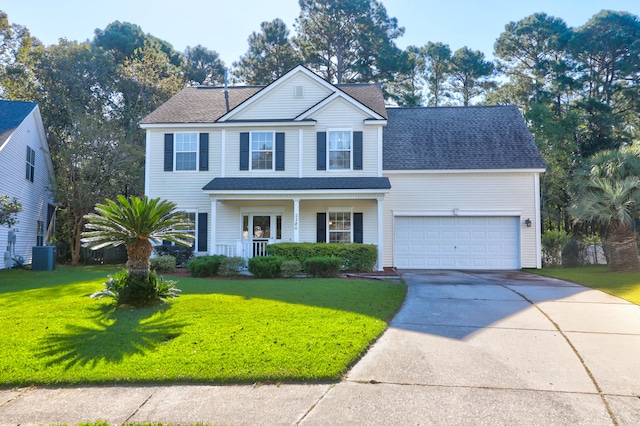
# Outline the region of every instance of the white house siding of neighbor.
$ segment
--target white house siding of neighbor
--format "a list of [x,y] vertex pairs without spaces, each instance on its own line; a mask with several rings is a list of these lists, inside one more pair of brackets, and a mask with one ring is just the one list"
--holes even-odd
[[[32,259],[32,247],[45,245],[47,232],[52,230],[55,214],[55,209],[50,190],[55,183],[54,171],[39,108],[36,103],[28,102],[0,100],[0,195],[6,195],[17,198],[23,209],[17,216],[17,224],[11,228],[0,225],[0,269],[16,266],[16,260],[21,263],[30,264]],[[8,239],[12,232],[15,236],[15,244],[10,245]]]

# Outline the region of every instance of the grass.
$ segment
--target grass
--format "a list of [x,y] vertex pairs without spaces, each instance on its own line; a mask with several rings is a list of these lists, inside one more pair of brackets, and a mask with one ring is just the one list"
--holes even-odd
[[607,293],[621,298],[633,303],[640,305],[640,272],[609,272],[607,266],[584,266],[586,267],[568,268],[545,268],[538,270],[527,270],[530,272],[537,274],[556,278],[584,285]]
[[37,272],[21,270],[0,271],[0,342],[0,386],[19,386],[36,384],[208,382],[215,383],[337,381],[384,330],[404,299],[406,286],[384,281],[329,279],[273,280],[211,280],[191,278],[176,279],[183,295],[162,306],[140,309],[116,309],[107,299],[95,300],[87,296],[102,288],[107,274],[117,270],[100,267],[59,267],[53,272]]

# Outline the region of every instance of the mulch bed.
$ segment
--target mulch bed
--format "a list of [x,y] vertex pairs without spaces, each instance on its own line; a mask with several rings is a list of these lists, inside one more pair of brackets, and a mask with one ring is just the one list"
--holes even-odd
[[[342,275],[347,278],[370,278],[368,277],[384,278],[388,277],[390,278],[399,276],[398,272],[393,268],[384,268],[384,271],[373,271],[365,273],[346,273]],[[177,268],[175,272],[158,274],[169,277],[191,277],[191,276],[187,268]],[[206,277],[206,279],[219,280],[242,280],[255,279],[252,275],[241,274],[237,277],[231,278],[217,276],[211,277]]]

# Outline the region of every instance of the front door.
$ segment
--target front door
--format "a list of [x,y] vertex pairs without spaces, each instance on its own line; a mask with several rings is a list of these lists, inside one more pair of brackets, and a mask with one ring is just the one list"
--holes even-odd
[[251,257],[260,256],[264,256],[268,253],[266,249],[269,242],[281,239],[281,214],[244,214],[243,221],[242,237],[244,242],[250,246],[249,251]]

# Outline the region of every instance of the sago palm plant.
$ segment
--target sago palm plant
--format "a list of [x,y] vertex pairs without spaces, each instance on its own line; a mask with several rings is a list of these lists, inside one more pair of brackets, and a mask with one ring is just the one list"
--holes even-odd
[[154,244],[158,244],[163,240],[190,246],[193,236],[184,231],[193,229],[193,224],[180,212],[176,210],[176,205],[166,200],[133,197],[127,198],[121,195],[115,201],[107,199],[104,204],[96,204],[95,213],[86,214],[86,230],[82,235],[82,242],[84,246],[94,249],[125,244],[127,251],[126,276],[120,279],[125,281],[121,287],[129,295],[126,302],[133,304],[147,303],[157,295],[157,277],[150,277],[150,258]]

